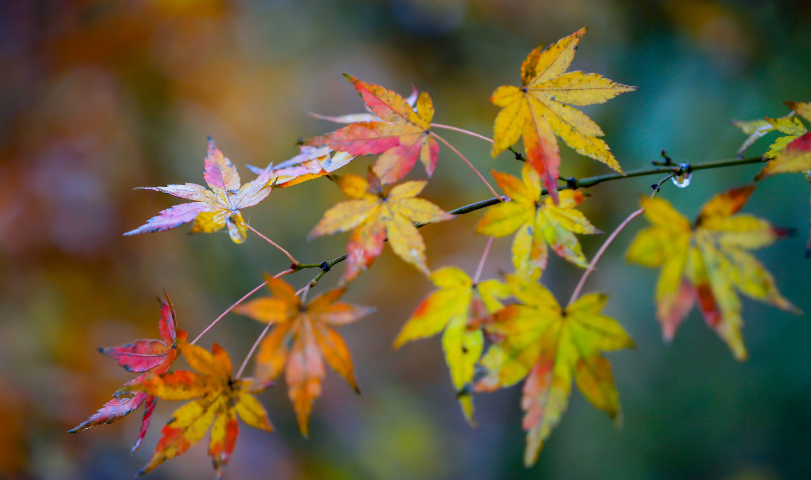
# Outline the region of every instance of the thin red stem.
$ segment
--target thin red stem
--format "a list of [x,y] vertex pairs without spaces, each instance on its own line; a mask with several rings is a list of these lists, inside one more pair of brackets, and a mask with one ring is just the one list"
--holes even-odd
[[[266,280],[252,290],[232,305],[227,309],[197,336],[190,344],[195,344],[223,318],[237,306],[243,302],[267,284]],[[277,278],[297,271],[293,269],[288,269],[277,274],[272,278]]]
[[495,237],[491,235],[481,258],[477,267],[473,280],[474,285],[478,283],[486,260],[489,254],[493,241]]
[[293,265],[297,265],[299,262],[288,252],[283,248],[252,227],[251,225],[246,223],[247,228],[269,243],[276,248],[281,252],[291,261]]
[[263,330],[249,351],[241,365],[237,373],[235,378],[240,378],[248,363],[250,359],[253,355],[258,346],[269,330],[273,323],[269,323]]
[[644,207],[630,214],[612,233],[605,241],[591,261],[574,290],[568,305],[572,305],[578,298],[583,288],[586,281],[600,259],[608,247],[623,229],[635,218],[644,212]]
[[500,198],[500,196],[493,188],[490,184],[465,156],[449,143],[437,134],[433,133],[431,135],[442,142],[462,159],[479,177],[485,184],[495,197]]
[[463,129],[456,127],[434,123],[432,122],[431,127],[435,127],[455,131],[466,134],[470,136],[478,138],[486,141],[490,143],[494,143],[494,140],[482,135],[478,134],[474,132]]

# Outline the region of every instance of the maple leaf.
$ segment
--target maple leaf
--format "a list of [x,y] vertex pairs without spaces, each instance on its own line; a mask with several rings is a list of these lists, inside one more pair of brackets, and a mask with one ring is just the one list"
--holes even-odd
[[740,301],[735,289],[749,297],[794,313],[800,312],[793,304],[781,296],[775,285],[773,276],[747,251],[767,246],[786,234],[762,219],[746,214],[736,214],[744,205],[753,191],[754,186],[747,186],[716,195],[704,206],[694,226],[665,200],[660,198],[642,198],[646,218],[653,224],[638,233],[626,254],[628,260],[653,268],[662,267],[656,288],[657,316],[662,326],[664,339],[669,342],[697,299],[707,324],[726,342],[736,359],[743,361],[747,355],[741,332],[743,324]]
[[492,157],[512,146],[522,135],[528,161],[538,172],[553,199],[557,203],[557,182],[560,163],[559,150],[555,134],[579,153],[604,163],[616,171],[622,173],[622,169],[604,141],[599,138],[604,135],[600,127],[584,114],[570,105],[579,106],[603,103],[622,93],[633,91],[637,88],[616,83],[597,74],[589,74],[578,71],[565,73],[572,61],[579,42],[587,29],[583,28],[543,50],[542,46],[532,51],[523,63],[521,70],[522,87],[502,86],[495,90],[490,99],[492,103],[502,108],[495,120]]
[[194,222],[189,233],[212,233],[227,227],[231,239],[236,243],[241,243],[246,239],[247,229],[240,210],[257,204],[266,198],[273,189],[272,169],[268,168],[262,171],[256,179],[241,186],[239,174],[229,159],[224,156],[209,136],[204,169],[204,178],[209,188],[190,183],[183,185],[171,185],[164,187],[145,187],[144,189],[158,191],[192,201],[161,211],[158,216],[149,219],[145,225],[124,234],[128,235],[169,230],[188,222]]
[[[371,109],[366,103],[364,106],[366,113],[351,114],[338,116],[330,116],[322,115],[310,112],[306,112],[313,118],[339,123],[345,124],[365,122],[383,122]],[[417,86],[412,86],[412,92],[409,97],[405,99],[406,103],[414,110],[420,93],[416,87]]]
[[308,436],[308,423],[313,401],[321,394],[321,382],[325,375],[323,359],[349,383],[357,393],[358,388],[354,378],[353,367],[349,350],[341,337],[332,327],[351,323],[373,312],[374,308],[358,306],[338,301],[345,289],[340,288],[331,290],[304,304],[291,286],[282,280],[265,275],[271,297],[260,298],[235,307],[234,312],[264,323],[276,324],[274,328],[262,342],[256,358],[255,377],[263,383],[278,379],[284,372],[290,399],[293,403],[302,435]]
[[766,159],[772,159],[792,141],[807,131],[804,126],[795,116],[793,111],[784,117],[776,118],[763,117],[765,118],[749,121],[732,121],[731,124],[741,130],[745,134],[749,135],[738,151],[738,157],[742,157],[743,153],[756,141],[763,136],[772,131],[778,131],[786,135],[775,140],[768,150],[762,157]]
[[548,197],[541,201],[541,189],[539,173],[526,162],[522,168],[522,179],[496,171],[491,172],[499,186],[511,200],[494,206],[487,211],[476,226],[477,233],[501,237],[517,232],[513,244],[513,263],[516,270],[520,275],[527,277],[535,275],[546,268],[548,253],[547,243],[560,256],[581,267],[586,267],[587,263],[580,244],[574,234],[596,234],[602,232],[595,228],[581,212],[575,209],[585,198],[582,192],[571,190],[560,191],[558,206]]
[[[158,298],[161,314],[158,326],[161,339],[140,340],[121,346],[106,348],[99,348],[99,352],[117,360],[118,364],[128,371],[138,373],[163,373],[167,371],[178,355],[181,347],[185,347],[187,332],[176,328],[176,316],[168,294],[165,302]],[[68,432],[75,433],[97,425],[109,424],[125,416],[145,403],[145,409],[139,435],[132,449],[133,454],[138,449],[148,429],[150,421],[157,399],[144,391],[131,395],[119,390],[114,397],[86,421]],[[142,375],[124,385],[129,385],[142,379]]]
[[300,146],[300,154],[278,165],[271,165],[264,170],[247,164],[248,169],[254,173],[261,176],[265,170],[269,169],[271,173],[271,178],[275,179],[276,188],[283,188],[299,184],[312,179],[328,175],[352,161],[356,157],[346,152],[336,152],[328,147],[317,148],[309,146]]
[[430,223],[453,219],[453,215],[447,213],[427,200],[415,198],[426,185],[427,181],[409,181],[393,187],[387,196],[383,194],[380,180],[370,168],[367,181],[360,176],[349,174],[340,176],[337,181],[342,191],[352,199],[333,206],[309,233],[309,238],[351,230],[346,265],[341,282],[351,282],[361,271],[366,269],[382,251],[384,242],[387,238],[394,253],[426,275],[430,275],[426,262],[424,242],[413,223]]
[[[756,140],[768,131],[777,130],[786,135],[777,139],[770,147],[763,159],[773,159],[766,166],[754,179],[759,180],[778,173],[804,172],[807,178],[811,183],[811,135],[800,121],[795,116],[792,123],[791,119],[796,113],[811,122],[811,103],[786,102],[787,106],[793,110],[790,114],[779,119],[769,119],[746,122],[732,122],[746,133],[755,129],[739,151],[739,155]],[[811,257],[811,232],[805,252],[807,258]],[[764,131],[758,136],[757,127]],[[763,125],[764,121],[768,126]]]
[[[772,159],[756,177],[757,181],[775,174],[781,173],[804,172],[811,171],[811,132],[807,132],[806,128],[795,118],[795,123],[790,131],[780,130],[789,136],[779,138],[777,142],[783,141],[784,147],[780,149],[774,154]],[[811,102],[805,103],[785,102],[788,106],[807,121],[811,121]],[[770,150],[775,150],[774,144]]]
[[219,479],[234,448],[238,434],[237,416],[251,427],[271,432],[272,428],[264,408],[254,395],[263,385],[257,386],[252,379],[233,379],[230,356],[215,342],[211,353],[197,345],[186,345],[182,352],[189,365],[198,372],[180,371],[143,376],[130,383],[129,389],[145,392],[156,397],[167,400],[192,400],[174,412],[171,419],[162,430],[162,435],[150,460],[137,474],[142,475],[151,471],[161,464],[183,453],[202,439],[209,427],[212,426],[208,453],[212,458]]
[[474,284],[465,272],[455,267],[443,267],[431,273],[431,281],[439,288],[420,303],[404,326],[394,342],[394,348],[398,348],[407,342],[432,336],[444,330],[442,341],[446,362],[449,368],[453,384],[457,391],[459,401],[468,422],[474,424],[472,397],[470,393],[470,387],[474,374],[474,366],[483,352],[484,340],[481,325],[487,322],[491,314],[504,306],[497,299],[509,296],[506,286],[498,280],[489,280]]
[[480,362],[485,374],[477,381],[474,390],[478,392],[491,391],[513,385],[526,377],[521,404],[524,411],[523,428],[528,433],[524,461],[528,467],[536,462],[541,447],[561,418],[567,407],[573,379],[584,396],[596,407],[605,411],[614,419],[619,415],[620,408],[610,363],[601,353],[631,347],[635,344],[615,319],[600,314],[608,298],[602,294],[586,294],[563,310],[548,289],[537,283],[512,274],[505,277],[511,293],[522,303],[509,305],[495,314],[493,322],[485,325],[486,332],[499,341],[490,347]]
[[424,92],[419,94],[414,107],[402,96],[381,86],[364,82],[350,75],[344,75],[352,83],[361,96],[367,108],[377,119],[364,114],[345,117],[322,117],[334,121],[361,120],[326,135],[310,139],[306,144],[316,146],[326,145],[336,150],[345,151],[353,155],[381,154],[373,169],[383,184],[393,183],[405,176],[413,167],[419,158],[430,178],[435,168],[438,157],[439,145],[432,136],[430,130],[434,109],[430,96]]

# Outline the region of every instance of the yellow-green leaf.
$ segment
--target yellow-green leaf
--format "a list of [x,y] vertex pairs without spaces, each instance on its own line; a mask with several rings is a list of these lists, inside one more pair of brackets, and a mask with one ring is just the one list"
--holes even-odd
[[750,215],[738,213],[754,190],[752,185],[731,190],[714,197],[702,208],[694,227],[663,198],[643,199],[646,217],[654,225],[638,233],[627,252],[627,260],[653,268],[662,267],[656,289],[657,317],[662,326],[664,339],[670,341],[693,305],[697,303],[708,325],[727,343],[735,358],[743,361],[747,355],[741,332],[743,321],[737,291],[756,299],[793,313],[798,313],[797,308],[778,293],[773,276],[747,251],[769,245],[782,236],[782,232],[775,229],[766,221]]

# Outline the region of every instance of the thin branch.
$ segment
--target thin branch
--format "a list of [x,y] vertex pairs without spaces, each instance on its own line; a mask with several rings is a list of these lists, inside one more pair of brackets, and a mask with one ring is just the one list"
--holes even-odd
[[495,237],[491,235],[486,246],[486,247],[477,267],[473,280],[474,285],[478,283],[486,260],[489,254],[491,246]]
[[288,252],[283,248],[252,227],[251,225],[246,223],[247,228],[269,243],[276,248],[281,252],[291,261],[293,265],[298,265],[298,261]]
[[485,136],[476,133],[471,131],[456,127],[434,123],[432,123],[430,127],[435,127],[454,131],[466,134],[467,135],[484,140],[490,143],[494,143],[493,140]]
[[[625,178],[644,176],[660,173],[672,172],[675,165],[670,158],[666,156],[663,149],[662,154],[666,159],[666,162],[656,162],[657,167],[630,171],[623,174],[615,173],[586,178],[578,181],[577,188],[587,188],[605,182]],[[731,166],[759,163],[763,161],[763,157],[752,157],[747,159],[723,160],[694,165],[691,165],[693,171],[707,169],[720,168]],[[445,125],[433,123],[433,127],[455,131],[493,143],[495,142],[487,137],[461,128]],[[523,156],[512,147],[508,149],[515,154],[517,159],[524,160]],[[564,185],[558,189],[572,188]],[[434,134],[439,140],[440,137]]]
[[635,218],[644,212],[644,207],[630,214],[605,241],[596,254],[581,277],[573,292],[568,305],[572,305],[578,298],[583,288],[586,281],[600,259],[608,247],[622,230]]
[[[585,178],[577,181],[577,188],[587,188],[604,182],[627,178],[651,175],[661,173],[669,173],[673,172],[673,166],[659,166],[657,167],[628,171],[624,175],[619,173],[609,174]],[[757,163],[762,163],[762,157],[752,157],[752,158],[729,160],[722,160],[698,164],[690,164],[693,171],[699,170],[719,168]],[[567,186],[560,186],[559,190],[570,188]]]
[[495,197],[499,197],[498,193],[494,189],[490,184],[478,170],[473,166],[471,162],[454,147],[440,136],[434,133],[431,134],[431,135],[442,142],[462,159],[479,177],[485,184]]
[[[267,284],[266,280],[252,290],[228,308],[197,336],[190,344],[195,344],[225,316],[229,313],[237,306],[243,302]],[[277,278],[297,271],[293,269],[288,269],[277,274],[272,278]]]
[[273,324],[272,323],[268,323],[252,346],[241,365],[237,373],[235,378],[239,379],[247,365],[261,341],[266,335]]

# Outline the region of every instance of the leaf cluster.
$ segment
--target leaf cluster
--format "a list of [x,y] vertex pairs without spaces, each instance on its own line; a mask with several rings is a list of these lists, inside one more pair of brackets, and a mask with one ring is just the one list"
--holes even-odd
[[[739,361],[746,358],[739,293],[796,314],[801,312],[779,293],[775,279],[750,252],[786,236],[787,231],[741,211],[755,187],[740,187],[712,197],[693,224],[656,193],[666,179],[689,174],[692,167],[665,163],[669,176],[655,184],[653,194],[612,233],[590,262],[575,235],[602,234],[577,208],[587,197],[580,189],[609,179],[600,177],[558,186],[562,166],[557,139],[624,176],[598,125],[575,107],[601,103],[635,89],[595,74],[569,70],[585,28],[545,48],[539,47],[530,53],[520,68],[521,86],[497,87],[490,101],[501,109],[494,120],[494,138],[490,140],[494,157],[523,139],[526,158],[519,178],[493,169],[490,174],[505,195],[500,197],[481,174],[476,172],[496,197],[449,212],[419,196],[429,180],[404,180],[419,160],[430,179],[436,169],[441,142],[475,170],[464,156],[435,132],[437,128],[461,129],[435,124],[432,97],[415,89],[408,99],[381,86],[346,76],[365,104],[367,113],[314,117],[346,125],[305,141],[294,158],[262,169],[247,166],[257,177],[243,185],[236,169],[209,138],[203,176],[207,187],[191,183],[148,188],[191,201],[166,209],[126,235],[167,230],[192,222],[191,233],[213,233],[225,229],[236,244],[244,242],[250,229],[291,259],[291,268],[274,276],[266,275],[263,283],[228,309],[192,342],[175,325],[175,313],[168,298],[161,302],[160,338],[100,350],[131,372],[142,373],[117,392],[112,400],[71,432],[118,420],[145,403],[145,413],[135,450],[144,437],[157,399],[187,401],[163,428],[155,452],[140,475],[187,451],[210,431],[209,452],[219,479],[236,445],[240,420],[256,429],[272,431],[266,410],[255,396],[283,376],[302,435],[307,436],[314,402],[321,394],[327,363],[359,394],[350,350],[336,329],[371,314],[375,309],[339,301],[354,280],[369,269],[388,243],[395,254],[428,278],[436,288],[415,309],[394,341],[394,348],[439,334],[453,386],[465,418],[475,426],[473,396],[523,383],[521,405],[527,440],[524,461],[530,467],[567,409],[573,383],[593,405],[619,422],[622,410],[607,353],[635,346],[620,322],[604,314],[608,294],[580,292],[602,254],[622,228],[642,212],[652,225],[639,232],[627,251],[627,260],[661,270],[655,292],[656,315],[668,342],[696,303],[709,326],[719,334]],[[309,239],[349,232],[346,253],[329,262],[304,264],[246,223],[240,210],[259,204],[276,188],[290,187],[324,176],[350,198],[329,208],[309,233]],[[733,123],[749,136],[739,154],[772,129],[783,133],[764,156],[769,160],[757,180],[779,173],[805,171],[811,182],[811,135],[794,113],[811,122],[811,103],[788,103],[793,112],[782,118]],[[452,265],[431,270],[419,227],[489,206],[474,231],[490,238],[474,276]],[[210,352],[195,343],[230,311],[254,319],[266,326],[235,375],[228,353],[215,342]],[[563,306],[542,283],[550,251],[585,271],[568,304]],[[481,281],[480,275],[494,238],[512,236],[512,272]],[[379,155],[365,177],[334,172],[361,155]],[[308,300],[309,293],[333,266],[346,262],[337,286]],[[316,267],[322,271],[298,290],[279,277]],[[194,371],[169,371],[177,356],[182,354]],[[252,377],[241,376],[254,352],[258,351]],[[246,300],[266,284],[270,296]]]

